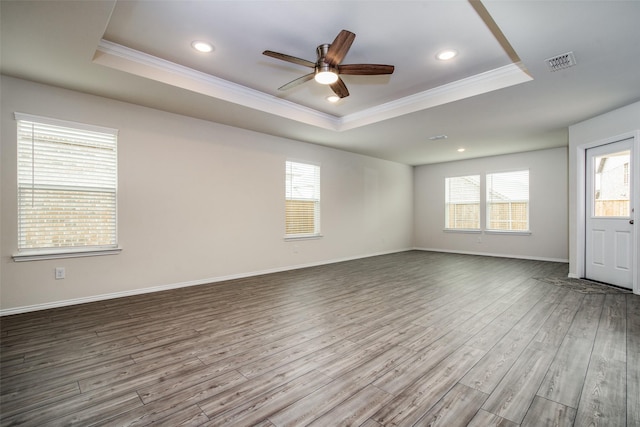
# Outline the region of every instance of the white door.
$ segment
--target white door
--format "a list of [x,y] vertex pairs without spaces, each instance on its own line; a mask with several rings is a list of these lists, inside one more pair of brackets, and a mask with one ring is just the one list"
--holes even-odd
[[585,271],[586,278],[631,289],[633,285],[633,264],[634,255],[632,181],[633,138],[588,149],[586,153],[586,230]]

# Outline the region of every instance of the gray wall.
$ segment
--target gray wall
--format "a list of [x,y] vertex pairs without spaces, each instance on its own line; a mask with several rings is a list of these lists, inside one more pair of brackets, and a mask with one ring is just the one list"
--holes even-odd
[[[567,148],[553,149],[421,166],[414,169],[414,246],[424,249],[465,253],[558,261],[566,262],[568,255],[568,183]],[[516,235],[480,233],[444,232],[445,216],[445,178],[458,176],[520,170],[529,169],[530,178],[530,235]]]
[[[32,83],[3,76],[1,82],[2,106],[1,196],[1,308],[4,314],[145,292],[404,250],[412,248],[413,228],[413,167],[300,142],[283,139],[102,98]],[[16,125],[13,115],[15,111],[119,129],[119,179],[118,212],[119,240],[123,250],[119,255],[15,263],[12,259],[17,247],[16,212]],[[287,158],[321,164],[321,240],[284,241],[284,164]],[[54,280],[54,267],[66,267],[66,280]]]
[[[636,103],[570,127],[569,149],[562,148],[414,167],[362,156],[292,140],[283,139],[102,98],[73,92],[3,76],[1,82],[2,143],[0,161],[0,311],[4,314],[203,283],[416,248],[421,249],[570,262],[570,275],[578,275],[576,266],[583,250],[578,244],[576,224],[580,191],[577,187],[577,159],[580,146],[640,129],[640,103]],[[119,237],[123,251],[119,255],[16,263],[11,259],[16,250],[16,130],[13,115],[15,111],[119,129]],[[530,169],[531,235],[468,234],[444,232],[444,177],[513,170]],[[322,239],[291,242],[284,241],[284,163],[288,158],[322,164]],[[54,281],[54,267],[66,267],[67,279]]]

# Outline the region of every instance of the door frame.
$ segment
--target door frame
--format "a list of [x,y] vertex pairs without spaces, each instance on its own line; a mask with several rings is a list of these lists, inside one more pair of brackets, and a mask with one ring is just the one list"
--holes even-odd
[[[576,274],[580,279],[585,277],[586,264],[585,260],[586,246],[586,217],[587,213],[586,204],[586,153],[588,149],[632,138],[633,151],[632,156],[632,189],[634,193],[632,209],[634,209],[633,218],[636,222],[640,216],[640,130],[638,130],[600,140],[578,145],[576,151],[576,210]],[[633,274],[632,287],[633,293],[640,295],[640,267],[638,259],[640,255],[640,223],[635,223],[633,229],[632,258]]]

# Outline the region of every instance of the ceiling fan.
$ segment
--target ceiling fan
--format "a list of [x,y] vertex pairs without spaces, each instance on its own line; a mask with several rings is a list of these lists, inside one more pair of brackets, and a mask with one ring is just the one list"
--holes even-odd
[[287,90],[313,79],[322,84],[328,85],[339,98],[349,97],[349,91],[339,75],[375,75],[392,74],[394,70],[394,65],[370,64],[351,64],[341,65],[355,38],[355,34],[346,30],[342,30],[331,44],[322,44],[317,47],[317,62],[313,62],[288,55],[268,50],[264,51],[264,55],[314,69],[314,71],[296,79],[282,86],[277,90]]

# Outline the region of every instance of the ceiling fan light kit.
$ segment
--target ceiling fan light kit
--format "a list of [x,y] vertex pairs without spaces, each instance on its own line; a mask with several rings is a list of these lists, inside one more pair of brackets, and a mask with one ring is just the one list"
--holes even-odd
[[331,71],[318,71],[315,75],[314,80],[315,78],[315,81],[321,84],[328,85],[334,83],[338,80],[338,76],[335,72]]
[[317,58],[315,63],[307,60],[268,50],[264,51],[264,55],[314,69],[313,72],[300,77],[280,87],[279,90],[287,90],[313,79],[320,84],[329,85],[337,97],[342,98],[349,96],[349,91],[339,75],[375,75],[392,74],[394,70],[394,65],[368,64],[353,64],[341,65],[355,38],[355,34],[346,30],[342,30],[331,44],[322,44],[316,48]]
[[316,69],[314,78],[316,82],[325,85],[334,84],[338,79],[338,73],[328,64],[321,64],[316,67]]

